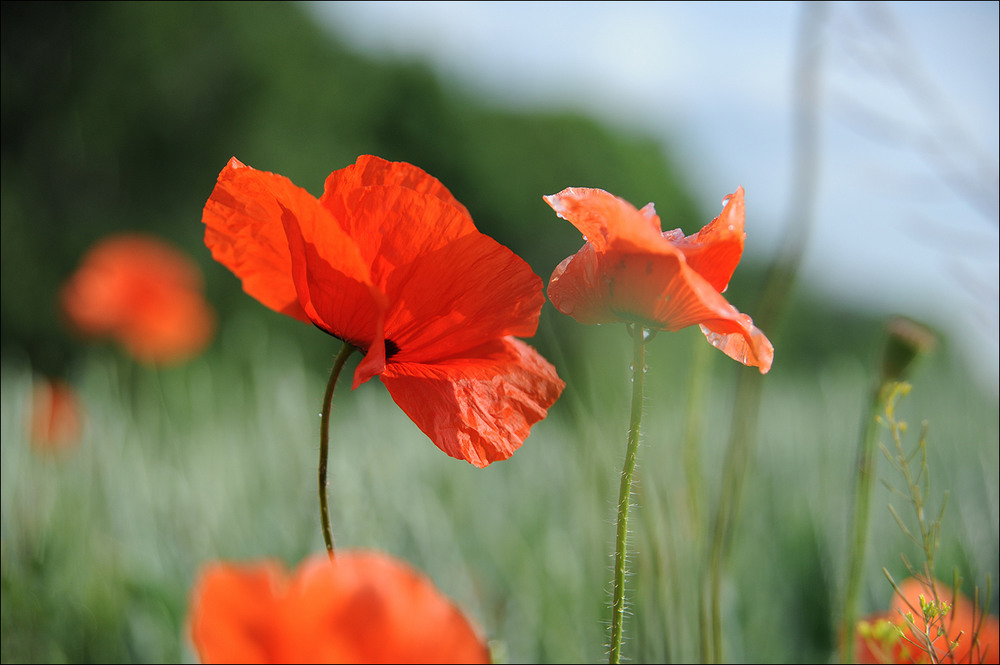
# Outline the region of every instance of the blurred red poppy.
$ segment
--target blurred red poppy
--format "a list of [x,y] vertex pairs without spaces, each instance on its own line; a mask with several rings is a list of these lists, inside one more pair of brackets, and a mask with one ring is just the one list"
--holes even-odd
[[697,323],[712,344],[737,361],[767,373],[773,361],[773,346],[750,318],[729,304],[721,294],[725,290],[742,255],[744,243],[744,193],[742,187],[728,197],[723,212],[695,235],[685,237],[680,229],[663,232],[652,203],[639,210],[627,202],[601,189],[569,188],[543,199],[561,216],[582,232],[586,241],[581,251],[558,264],[547,287],[549,297],[558,310],[585,324],[627,322],[655,330],[675,331]]
[[192,593],[189,622],[191,638],[203,663],[489,663],[489,649],[469,620],[427,578],[404,563],[379,552],[342,552],[332,561],[324,554],[309,558],[290,576],[273,560],[248,564],[215,563],[203,569]]
[[[859,625],[856,635],[855,659],[862,663],[924,663],[935,662],[958,663],[997,663],[1000,658],[1000,619],[991,615],[985,616],[968,598],[960,593],[957,602],[953,597],[951,586],[935,580],[934,585],[939,600],[951,607],[942,618],[931,620],[929,632],[921,608],[920,596],[929,602],[934,599],[932,587],[923,580],[909,578],[899,585],[900,594],[894,594],[890,611],[871,616]],[[915,635],[905,618],[909,614],[918,631],[927,631],[932,641],[930,645]],[[895,627],[903,630],[901,636]],[[930,658],[930,648],[935,656]],[[955,648],[950,647],[957,641]]]
[[40,380],[34,384],[30,409],[29,426],[32,444],[38,451],[57,452],[78,444],[82,429],[82,407],[74,389],[62,380]]
[[202,296],[202,276],[198,267],[190,258],[156,238],[135,234],[123,234],[109,237],[96,244],[85,256],[80,266],[63,287],[61,298],[63,310],[70,324],[81,334],[92,337],[106,337],[114,339],[139,361],[158,365],[182,362],[196,355],[206,346],[214,332],[215,315]]
[[353,388],[378,374],[396,403],[441,450],[480,467],[510,457],[528,435],[530,426],[543,418],[564,387],[551,364],[529,346],[513,337],[534,335],[543,298],[540,280],[520,257],[476,229],[468,212],[439,181],[412,165],[362,155],[354,165],[331,173],[319,200],[280,175],[254,170],[233,158],[223,170],[204,210],[205,240],[214,257],[241,278],[244,290],[268,307],[308,323],[360,349],[365,355],[354,373]]

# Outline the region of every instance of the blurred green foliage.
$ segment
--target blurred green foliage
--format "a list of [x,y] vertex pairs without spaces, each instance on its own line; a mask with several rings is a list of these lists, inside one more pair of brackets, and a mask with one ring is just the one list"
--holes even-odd
[[656,141],[614,133],[578,114],[526,115],[489,109],[441,85],[424,65],[373,63],[347,52],[314,25],[298,6],[281,3],[74,3],[58,4],[4,3],[2,26],[2,344],[28,348],[34,363],[44,372],[62,372],[71,352],[54,308],[56,292],[89,245],[109,233],[129,229],[155,233],[192,253],[208,271],[211,299],[226,313],[245,304],[235,280],[212,262],[202,242],[201,209],[228,158],[234,155],[256,168],[281,173],[318,196],[327,174],[366,153],[416,164],[443,181],[470,210],[480,229],[520,253],[542,277],[581,244],[578,232],[555,217],[540,198],[568,186],[599,186],[642,204],[654,196],[668,224],[695,228],[699,216]]
[[[212,557],[279,557],[291,566],[321,546],[313,478],[318,405],[336,342],[245,297],[233,275],[212,261],[202,242],[201,209],[229,156],[283,175],[318,195],[327,174],[366,153],[414,163],[440,179],[468,207],[480,229],[521,254],[542,278],[582,243],[578,231],[556,217],[540,198],[569,186],[599,186],[640,205],[653,199],[666,227],[694,231],[712,216],[690,200],[682,175],[657,140],[613,131],[574,113],[526,114],[492,109],[442,85],[424,65],[370,61],[348,52],[319,30],[297,5],[262,3],[3,3],[0,35],[2,105],[0,263],[3,447],[2,662],[125,662],[181,659],[188,588],[200,565]],[[583,327],[545,306],[535,341],[568,383],[565,394],[513,459],[481,471],[441,455],[374,384],[338,393],[331,465],[334,533],[342,545],[380,548],[411,561],[468,610],[516,661],[595,661],[603,657],[614,499],[626,424],[628,340],[620,326]],[[824,660],[832,650],[831,613],[838,594],[853,454],[881,326],[870,318],[801,293],[788,313],[763,401],[760,444],[735,540],[725,599],[727,652],[739,660]],[[624,651],[637,661],[694,658],[696,646],[698,544],[705,536],[685,501],[688,479],[679,454],[694,345],[706,343],[695,329],[650,344],[646,436],[640,456],[633,560],[635,597]],[[187,366],[160,371],[142,368],[106,348],[82,348],[64,332],[55,304],[60,285],[92,242],[122,229],[152,232],[187,250],[205,269],[209,297],[221,314],[215,347]],[[914,379],[913,418],[930,418],[940,487],[953,489],[941,560],[975,583],[996,572],[997,409],[943,353]],[[89,419],[79,449],[57,460],[32,453],[23,421],[34,373],[67,374],[85,399]],[[728,431],[733,376],[744,369],[712,351],[706,401],[699,407],[703,508],[719,494],[718,468]],[[874,516],[868,608],[885,599],[877,567],[894,565],[907,544],[887,513]],[[755,302],[763,270],[742,264],[727,296],[739,309]]]

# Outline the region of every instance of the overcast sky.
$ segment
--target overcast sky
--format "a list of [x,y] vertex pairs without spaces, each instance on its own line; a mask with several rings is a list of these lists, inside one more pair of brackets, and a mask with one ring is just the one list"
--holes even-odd
[[[802,268],[804,280],[827,296],[886,313],[905,313],[955,333],[986,384],[997,390],[1000,355],[998,303],[998,143],[999,78],[998,3],[918,2],[910,3],[833,3],[825,7],[816,46],[820,48],[820,179],[816,221]],[[706,211],[741,184],[747,189],[747,253],[768,258],[776,251],[791,211],[793,79],[803,8],[799,3],[507,2],[335,2],[309,6],[336,35],[361,52],[380,57],[414,57],[430,63],[447,81],[471,90],[497,105],[523,109],[578,108],[619,127],[659,136],[682,168]]]

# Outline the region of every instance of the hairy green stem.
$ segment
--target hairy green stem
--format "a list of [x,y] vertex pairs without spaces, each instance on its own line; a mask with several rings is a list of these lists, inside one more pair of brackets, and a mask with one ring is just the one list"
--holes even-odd
[[318,474],[319,488],[319,497],[322,529],[327,552],[332,560],[334,554],[334,543],[330,521],[327,488],[327,464],[329,448],[329,428],[333,394],[340,373],[347,359],[356,348],[345,341],[336,358],[325,391],[321,415],[320,454]]
[[625,460],[621,476],[618,510],[614,572],[611,636],[609,663],[616,664],[620,662],[622,638],[622,630],[625,602],[626,554],[627,543],[628,517],[630,505],[632,480],[637,458],[642,411],[645,356],[646,329],[636,325],[633,329],[632,400],[630,422]]

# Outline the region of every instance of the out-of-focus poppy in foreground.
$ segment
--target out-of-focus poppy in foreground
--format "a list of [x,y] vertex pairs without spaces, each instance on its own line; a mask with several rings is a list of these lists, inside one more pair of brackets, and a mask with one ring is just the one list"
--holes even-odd
[[282,176],[253,169],[233,158],[223,170],[204,209],[205,241],[214,257],[242,280],[244,290],[267,307],[314,325],[364,353],[354,375],[354,388],[378,374],[395,402],[443,452],[479,467],[510,457],[520,446],[534,423],[544,418],[564,387],[553,366],[531,347],[514,336],[534,336],[544,299],[541,280],[519,256],[477,230],[468,212],[438,180],[413,165],[362,155],[354,165],[330,173],[320,200]]
[[652,203],[639,210],[627,202],[601,189],[569,188],[543,199],[561,216],[583,233],[586,242],[579,252],[561,262],[552,273],[548,288],[548,297],[560,311],[585,324],[625,322],[653,330],[674,331],[697,324],[710,342],[735,360],[767,373],[773,361],[773,346],[748,316],[737,311],[722,295],[742,255],[744,244],[744,193],[742,187],[727,198],[723,212],[697,233],[686,237],[680,229],[664,232]]
[[200,269],[189,257],[156,238],[134,234],[123,234],[105,238],[89,250],[77,270],[64,285],[61,295],[62,310],[71,327],[86,337],[113,339],[122,345],[128,353],[141,362],[158,365],[173,364],[185,361],[198,354],[210,341],[215,329],[215,314],[203,297],[203,279]]
[[489,649],[469,620],[421,574],[408,565],[382,553],[367,551],[340,552],[332,561],[325,553],[308,558],[290,576],[274,561],[240,564],[217,562],[204,568],[192,593],[189,622],[191,638],[202,662],[309,663],[489,663]]
[[82,405],[73,388],[62,380],[37,380],[33,388],[28,419],[31,441],[36,450],[47,452],[58,452],[72,447],[78,443],[81,435],[83,415]]
[[[951,586],[935,580],[933,590],[927,582],[914,578],[909,578],[899,585],[900,593],[895,594],[889,612],[874,615],[859,623],[856,633],[855,657],[859,663],[997,663],[1000,658],[1000,621],[996,616],[984,615],[966,596],[959,594],[957,601],[953,597]],[[926,603],[933,603],[935,588],[938,601],[945,603],[950,609],[942,615],[925,620],[921,599]],[[909,625],[907,618],[911,619],[917,632]]]

